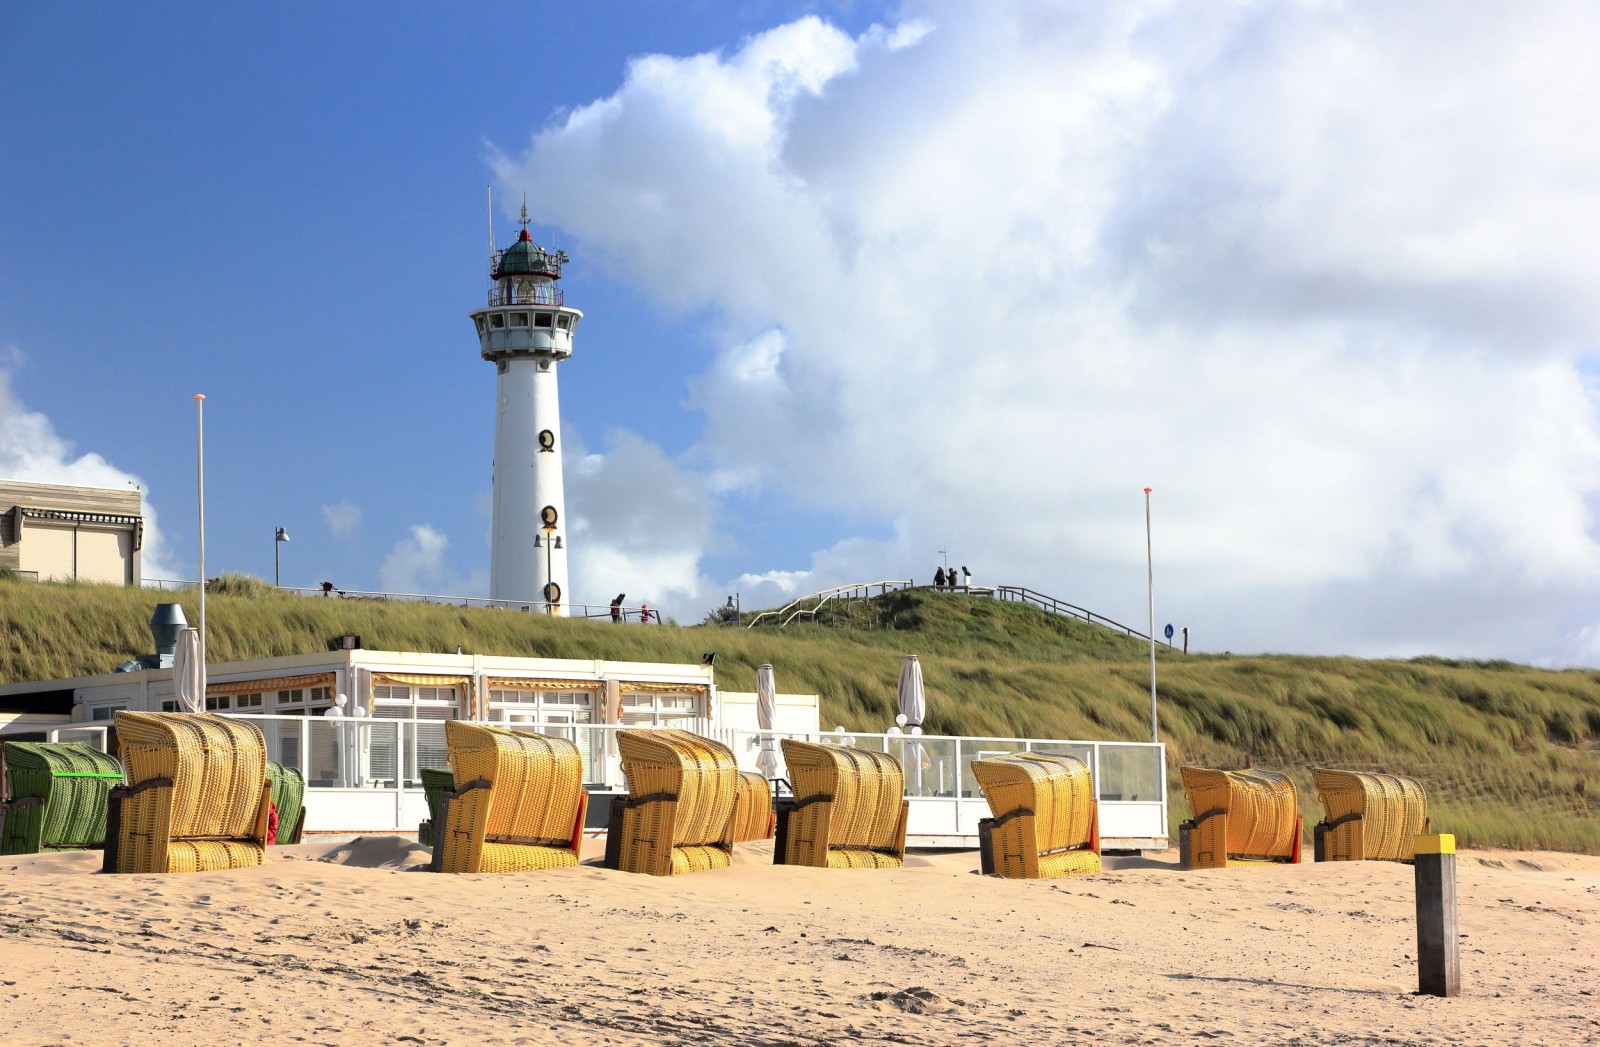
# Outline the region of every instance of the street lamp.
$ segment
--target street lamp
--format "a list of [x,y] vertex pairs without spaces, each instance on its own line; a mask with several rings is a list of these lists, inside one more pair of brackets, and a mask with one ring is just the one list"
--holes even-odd
[[279,551],[281,544],[290,541],[290,537],[284,527],[280,526],[276,528],[275,537],[274,570],[274,584],[275,588],[280,586]]
[[546,549],[547,561],[547,581],[542,594],[546,603],[546,615],[554,615],[561,598],[560,586],[552,580],[553,570],[553,550],[563,548],[561,536],[553,536],[554,526],[545,526],[543,538],[535,533],[534,547],[542,546]]

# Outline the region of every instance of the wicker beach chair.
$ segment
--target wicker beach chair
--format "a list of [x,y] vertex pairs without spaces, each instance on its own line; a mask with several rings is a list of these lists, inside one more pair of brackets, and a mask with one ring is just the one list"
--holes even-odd
[[454,789],[454,774],[450,769],[422,768],[419,773],[429,814],[428,818],[419,824],[419,843],[430,848],[436,845],[434,827],[443,824],[442,804],[444,794]]
[[432,870],[450,873],[498,873],[536,871],[575,866],[579,863],[587,799],[582,783],[582,760],[576,745],[564,739],[459,721],[446,721],[445,732],[454,778],[461,785],[439,793]]
[[1049,878],[1094,873],[1102,870],[1098,828],[1098,807],[1088,766],[1077,757],[1019,753],[973,762],[971,767],[994,816],[979,822],[982,872],[1008,878]]
[[272,794],[266,776],[266,749],[261,729],[247,721],[206,714],[117,712],[114,719],[129,785],[111,790],[104,871],[122,873],[198,872],[263,865]]
[[1183,766],[1181,775],[1194,818],[1180,825],[1180,851],[1183,868],[1198,869],[1301,862],[1301,821],[1293,782],[1283,773],[1263,770],[1225,771]]
[[735,843],[772,838],[774,830],[774,816],[771,799],[771,788],[767,780],[761,774],[753,772],[741,772],[738,779],[733,818],[733,839]]
[[104,846],[108,793],[123,781],[122,766],[114,757],[86,745],[73,743],[5,742],[3,748],[11,799],[7,804],[0,833],[0,854],[28,854],[50,851],[96,849]]
[[734,839],[734,810],[740,779],[732,751],[720,743],[679,729],[621,730],[616,736],[630,797],[612,804],[607,832],[606,865],[612,869],[655,875],[670,875],[729,867]]
[[781,742],[795,798],[779,804],[774,863],[832,868],[891,868],[903,865],[909,801],[905,800],[903,770],[892,755],[837,745],[821,745],[785,739]]
[[1396,775],[1317,768],[1314,772],[1315,788],[1326,813],[1325,820],[1314,827],[1315,861],[1381,860],[1406,861],[1414,860],[1414,838],[1429,831],[1425,791],[1416,779]]
[[305,782],[302,771],[269,759],[267,763],[267,777],[271,790],[271,801],[277,810],[277,830],[275,838],[268,842],[275,844],[297,844],[301,842],[305,812],[304,804]]

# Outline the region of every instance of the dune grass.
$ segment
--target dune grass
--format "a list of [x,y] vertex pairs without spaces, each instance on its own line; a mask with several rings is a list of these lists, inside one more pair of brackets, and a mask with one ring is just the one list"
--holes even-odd
[[[367,649],[484,653],[499,655],[688,662],[715,650],[718,684],[731,690],[752,690],[756,665],[772,662],[781,690],[820,694],[823,723],[874,732],[892,722],[901,654],[920,654],[929,696],[928,733],[1141,741],[1149,738],[1148,652],[1143,643],[1097,626],[979,597],[918,591],[889,594],[819,621],[786,629],[625,625],[426,604],[296,596],[235,580],[225,593],[208,589],[209,654],[218,662],[326,650],[340,633],[359,633]],[[1229,768],[1255,765],[1287,770],[1295,777],[1308,825],[1320,815],[1309,772],[1317,765],[1411,773],[1427,784],[1435,829],[1456,832],[1463,844],[1600,852],[1600,672],[1539,670],[1504,662],[1182,654],[1161,648],[1158,659],[1158,693],[1173,824],[1188,816],[1176,772],[1183,763]],[[155,603],[176,598],[194,623],[197,594],[0,580],[0,683],[103,673],[151,647],[147,623]]]

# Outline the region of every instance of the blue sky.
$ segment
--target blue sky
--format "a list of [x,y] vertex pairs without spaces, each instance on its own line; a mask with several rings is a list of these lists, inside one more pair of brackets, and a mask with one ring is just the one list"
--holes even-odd
[[1582,3],[1456,15],[1377,4],[956,4],[686,4],[119,6],[0,4],[0,437],[0,472],[81,483],[139,478],[157,515],[159,567],[194,576],[193,392],[207,396],[207,568],[271,576],[273,528],[285,525],[284,583],[480,594],[485,590],[493,377],[466,318],[485,293],[484,183],[494,180],[501,242],[524,191],[540,238],[570,251],[566,294],[587,315],[562,379],[576,598],[602,603],[622,589],[690,622],[737,588],[750,607],[843,581],[930,575],[943,547],[981,582],[1028,585],[1137,624],[1144,618],[1143,486],[1155,486],[1158,619],[1190,626],[1198,648],[1513,657],[1557,664],[1600,664],[1600,424],[1594,399],[1600,159],[1576,99],[1594,96],[1597,19]]
[[[494,6],[470,11],[323,5],[82,9],[27,3],[6,5],[0,19],[0,238],[0,341],[22,356],[10,379],[18,400],[47,414],[61,436],[145,480],[176,570],[194,576],[193,391],[208,395],[208,567],[270,575],[273,528],[287,525],[293,540],[283,551],[285,583],[378,588],[378,567],[414,522],[450,534],[456,575],[467,580],[487,563],[480,499],[489,489],[493,368],[479,360],[467,312],[483,303],[487,143],[517,146],[563,109],[614,90],[630,56],[657,50],[690,53],[726,46],[799,10],[773,4]],[[685,379],[709,359],[694,318],[647,301],[575,249],[565,284],[587,316],[577,362],[564,373],[563,410],[580,435],[623,424],[678,454],[696,442],[697,420],[683,408]],[[343,502],[360,507],[363,525],[340,541],[328,533],[319,507]],[[845,28],[871,22],[865,4],[827,8]],[[518,199],[503,191],[497,225],[504,240]]]

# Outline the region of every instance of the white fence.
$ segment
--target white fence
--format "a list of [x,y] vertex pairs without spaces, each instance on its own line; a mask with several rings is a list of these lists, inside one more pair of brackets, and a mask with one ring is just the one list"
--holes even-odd
[[[1108,849],[1163,848],[1167,843],[1167,803],[1164,744],[981,737],[848,733],[794,734],[740,731],[707,732],[733,749],[742,770],[756,770],[763,746],[772,751],[776,769],[768,776],[785,779],[780,738],[847,744],[893,754],[905,769],[907,798],[911,801],[907,843],[923,847],[976,847],[979,820],[990,815],[970,766],[973,761],[1008,753],[1032,751],[1077,756],[1089,765],[1098,796],[1102,845]],[[412,832],[428,814],[421,789],[420,770],[449,766],[442,720],[236,715],[261,726],[270,758],[301,770],[307,781],[307,830],[315,832]],[[624,793],[625,783],[612,734],[629,726],[514,722],[505,726],[566,738],[579,747],[588,789],[595,793]],[[48,730],[50,740],[86,742],[105,749],[107,724],[77,724]]]

